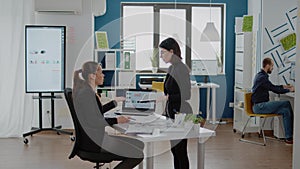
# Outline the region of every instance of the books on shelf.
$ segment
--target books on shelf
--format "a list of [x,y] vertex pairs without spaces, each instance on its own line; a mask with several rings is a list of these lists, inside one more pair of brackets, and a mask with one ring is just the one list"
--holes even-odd
[[115,53],[105,53],[105,65],[106,67],[104,68],[109,69],[115,69],[116,65],[115,67],[116,64],[116,60]]
[[116,58],[115,53],[109,52],[99,52],[97,58],[98,63],[101,63],[102,64],[102,68],[104,69],[108,69],[113,70],[116,68]]
[[103,86],[99,87],[102,89],[108,89],[108,90],[120,88],[135,88],[136,86],[136,80],[135,59],[135,49],[95,49],[95,55],[94,57],[97,62],[102,64],[103,72],[105,75],[105,80]]
[[124,52],[124,69],[130,69],[130,52]]
[[121,56],[120,59],[120,69],[126,69],[130,70],[135,69],[135,54],[131,52],[127,51],[124,51]]

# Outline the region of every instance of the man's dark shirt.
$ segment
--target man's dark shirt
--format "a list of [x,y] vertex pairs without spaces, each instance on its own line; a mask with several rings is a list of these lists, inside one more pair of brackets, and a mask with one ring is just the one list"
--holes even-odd
[[283,94],[289,92],[289,89],[284,89],[282,85],[273,85],[269,80],[269,75],[263,70],[262,70],[255,76],[252,90],[253,94],[252,95],[252,103],[256,104],[259,103],[264,102],[268,102],[269,100],[269,91],[271,91],[277,94]]

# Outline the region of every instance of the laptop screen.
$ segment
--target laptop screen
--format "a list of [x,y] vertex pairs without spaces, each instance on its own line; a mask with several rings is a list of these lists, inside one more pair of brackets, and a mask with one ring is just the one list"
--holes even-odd
[[131,111],[135,112],[138,111],[142,112],[146,111],[153,112],[155,111],[156,102],[155,97],[156,93],[154,91],[148,90],[127,90],[125,96],[126,100],[123,103],[122,107],[122,111]]

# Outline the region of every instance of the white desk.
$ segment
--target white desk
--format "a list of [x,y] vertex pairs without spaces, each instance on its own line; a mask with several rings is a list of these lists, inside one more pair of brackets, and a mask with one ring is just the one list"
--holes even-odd
[[295,93],[293,92],[287,92],[289,93],[285,93],[285,95],[293,98],[295,97]]
[[[277,137],[278,138],[285,138],[285,135],[283,121],[282,116],[278,117],[274,117],[273,128],[273,135]],[[294,111],[294,101],[295,93],[293,92],[287,92],[289,93],[281,94],[278,96],[280,97],[276,99],[282,100],[286,100],[290,101],[291,105]]]
[[[210,106],[212,109],[212,124],[215,124],[216,122],[216,89],[220,87],[218,84],[212,83],[198,83],[198,85],[193,85],[192,88],[197,88],[201,89],[202,88],[206,88],[207,90],[206,107],[206,112],[207,116],[206,119],[209,123],[210,117]],[[210,103],[210,98],[212,94],[212,100]],[[212,93],[210,93],[210,90],[212,90]],[[199,110],[199,107],[198,108]]]
[[[153,161],[154,163],[153,156],[153,144],[154,142],[163,141],[175,140],[188,138],[198,138],[197,151],[198,160],[197,161],[197,169],[204,169],[205,163],[205,142],[209,137],[214,136],[216,135],[215,131],[203,128],[200,128],[199,133],[189,131],[179,132],[168,132],[160,133],[158,136],[146,135],[139,134],[141,135],[131,136],[145,143],[145,148],[146,156],[145,154],[146,160],[146,169],[153,169]],[[115,129],[123,131],[126,130],[126,124],[117,124],[113,126]],[[143,169],[143,165],[139,165],[139,169]]]
[[[153,162],[154,162],[152,154],[153,154],[153,144],[151,143],[158,141],[162,141],[175,140],[189,138],[198,138],[198,143],[196,148],[197,150],[197,156],[198,158],[196,168],[199,169],[204,169],[205,167],[205,142],[209,137],[214,136],[215,136],[215,131],[209,130],[201,127],[198,134],[190,134],[186,135],[179,133],[163,133],[159,135],[161,136],[149,137],[144,137],[136,138],[144,142],[146,146],[146,151],[148,155],[146,157],[146,169],[153,169]],[[142,167],[138,168],[141,169],[141,168]]]

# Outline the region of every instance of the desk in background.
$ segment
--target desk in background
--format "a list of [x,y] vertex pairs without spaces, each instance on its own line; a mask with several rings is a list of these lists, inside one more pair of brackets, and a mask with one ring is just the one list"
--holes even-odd
[[[285,135],[283,121],[282,116],[278,117],[274,117],[273,130],[273,135],[277,138],[285,138]],[[293,92],[287,92],[289,93],[281,94],[279,98],[281,100],[288,100],[292,103],[291,104],[294,111],[294,106],[293,102],[294,102],[295,93]]]
[[[194,85],[192,85],[192,90],[191,94],[192,94],[190,102],[191,105],[194,113],[198,113],[199,111],[200,98],[199,91],[194,91],[197,90],[205,88],[207,89],[206,104],[206,115],[207,115],[206,119],[209,123],[210,119],[210,107],[212,108],[212,112],[211,110],[212,115],[212,119],[211,123],[214,124],[216,124],[216,89],[220,87],[218,84],[212,83],[198,83]],[[210,102],[210,97],[212,97],[212,99]],[[212,90],[212,92],[209,91]]]
[[293,92],[289,92],[284,95],[291,97],[292,98],[296,97],[295,96],[295,93]]
[[[211,122],[212,124],[216,124],[217,123],[216,118],[216,89],[220,87],[218,84],[212,83],[199,83],[197,84],[193,84],[191,87],[191,98],[189,101],[193,111],[193,113],[197,114],[199,112],[200,102],[200,98],[199,89],[207,89],[206,104],[206,113],[207,117],[206,118],[207,122],[210,122],[210,114],[212,114],[212,120]],[[157,103],[156,112],[157,113],[163,112],[165,109],[165,102],[159,102],[161,103]],[[164,95],[162,91],[159,91],[157,97]],[[211,112],[210,110],[211,107]],[[212,89],[212,93],[211,91]]]

